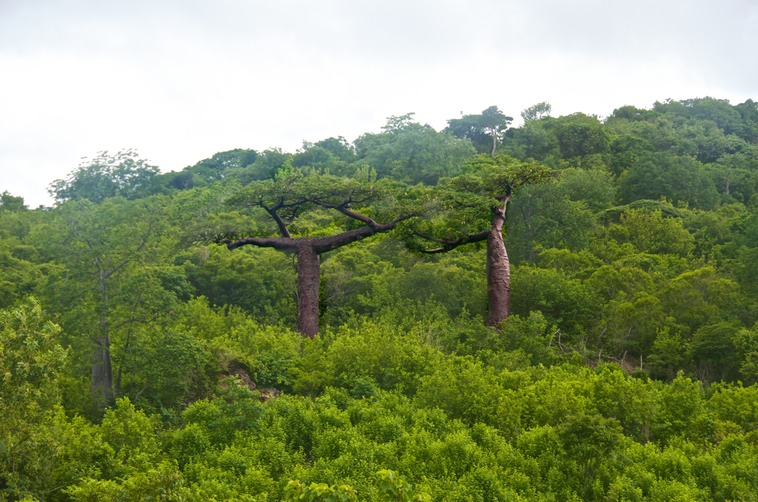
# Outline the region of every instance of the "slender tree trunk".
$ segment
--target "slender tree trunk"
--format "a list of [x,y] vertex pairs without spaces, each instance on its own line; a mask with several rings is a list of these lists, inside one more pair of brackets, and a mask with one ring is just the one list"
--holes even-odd
[[319,328],[319,301],[320,279],[320,258],[310,243],[302,242],[298,245],[297,258],[298,286],[298,331],[309,338],[314,338]]
[[505,220],[505,213],[508,199],[506,198],[502,206],[493,210],[493,216],[492,225],[487,240],[487,272],[488,304],[489,310],[488,325],[496,326],[504,321],[510,313],[510,269],[509,260],[505,246],[502,233]]
[[110,349],[110,342],[108,321],[109,307],[107,291],[106,274],[101,267],[99,271],[100,276],[99,281],[100,293],[102,302],[98,336],[95,342],[96,346],[93,357],[91,376],[91,388],[96,410],[101,414],[106,407],[114,403],[115,399]]
[[91,377],[91,383],[93,398],[95,402],[96,409],[101,412],[115,401],[115,397],[112,377],[112,373],[109,336],[101,334],[96,341],[96,346],[93,358]]

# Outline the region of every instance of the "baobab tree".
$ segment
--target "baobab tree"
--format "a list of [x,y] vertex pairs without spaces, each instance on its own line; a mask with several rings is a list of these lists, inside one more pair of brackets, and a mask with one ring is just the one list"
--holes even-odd
[[486,264],[488,308],[488,325],[497,326],[505,320],[510,313],[510,263],[503,237],[508,205],[515,190],[526,184],[541,182],[549,177],[549,169],[532,162],[521,162],[503,155],[477,155],[470,163],[468,173],[441,182],[435,191],[433,209],[429,218],[419,220],[411,229],[407,243],[413,249],[420,252],[430,254],[447,252],[467,244],[486,241]]
[[[234,207],[261,208],[276,226],[275,236],[249,236],[238,238],[225,236],[217,240],[226,244],[230,250],[247,245],[271,248],[295,255],[297,259],[298,295],[298,332],[313,339],[319,328],[320,256],[327,252],[380,233],[391,231],[401,222],[415,216],[414,212],[404,208],[397,195],[401,192],[387,183],[365,182],[330,175],[291,170],[280,174],[274,179],[257,182],[244,187],[226,201]],[[299,219],[306,218],[309,212],[332,212],[336,218],[331,222],[329,229],[336,228],[340,230],[328,235],[316,235],[306,232],[297,235],[291,230]]]

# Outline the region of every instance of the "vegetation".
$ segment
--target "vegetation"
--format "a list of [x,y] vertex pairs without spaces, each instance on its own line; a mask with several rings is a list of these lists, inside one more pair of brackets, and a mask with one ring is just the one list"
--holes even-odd
[[133,151],[100,154],[51,184],[55,207],[29,210],[20,196],[3,192],[0,200],[0,500],[608,500],[756,500],[758,491],[758,104],[703,98],[657,103],[650,109],[621,106],[604,120],[579,113],[555,118],[544,101],[524,110],[519,128],[496,107],[449,121],[444,132],[413,121],[413,114],[390,118],[380,133],[367,133],[352,143],[340,137],[304,144],[299,152],[236,150],[218,153],[179,172],[162,174]]

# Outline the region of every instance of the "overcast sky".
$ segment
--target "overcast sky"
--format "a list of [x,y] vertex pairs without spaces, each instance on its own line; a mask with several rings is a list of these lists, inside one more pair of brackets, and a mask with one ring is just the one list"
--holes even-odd
[[607,116],[616,108],[628,104],[648,108],[656,101],[712,96],[737,104],[750,98],[758,101],[758,1],[752,0],[213,0],[0,0],[0,190],[24,197],[28,205],[50,204],[46,189],[53,180],[64,177],[86,158],[101,152],[132,148],[164,171],[179,170],[217,152],[237,148],[297,150],[303,143],[341,135],[351,141],[363,133],[379,131],[388,116],[415,112],[417,121],[442,129],[450,119],[495,105],[516,118],[524,108],[545,100],[552,104],[554,117],[577,112]]

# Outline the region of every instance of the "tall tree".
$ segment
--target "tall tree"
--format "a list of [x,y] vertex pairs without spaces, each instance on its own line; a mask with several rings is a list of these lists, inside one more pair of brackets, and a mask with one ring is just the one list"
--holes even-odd
[[446,130],[456,137],[469,139],[481,153],[489,153],[494,156],[497,152],[497,145],[502,140],[509,125],[513,120],[513,118],[505,115],[497,106],[490,106],[479,114],[465,115],[458,119],[452,119],[448,120],[448,126]]
[[158,294],[159,288],[153,286],[137,288],[131,284],[146,270],[149,258],[156,253],[154,247],[160,233],[159,206],[151,199],[128,201],[120,197],[113,197],[98,204],[85,200],[70,201],[60,205],[50,212],[48,221],[36,229],[31,239],[37,243],[42,253],[62,265],[62,270],[48,281],[46,295],[50,311],[58,312],[66,336],[75,351],[81,371],[89,370],[94,412],[102,413],[106,407],[113,404],[118,393],[118,383],[114,378],[112,344],[114,335],[125,333],[134,325],[164,309],[165,304],[156,308],[146,297]]
[[[508,206],[514,191],[525,184],[539,182],[547,178],[549,173],[545,168],[532,162],[526,163],[501,155],[494,156],[480,155],[473,159],[468,173],[441,183],[436,193],[436,206],[430,219],[419,222],[411,232],[417,239],[409,239],[410,246],[419,251],[430,254],[447,252],[465,244],[487,241],[486,263],[488,307],[488,325],[495,326],[503,322],[510,313],[510,263],[503,236]],[[425,241],[439,244],[434,247],[425,247]]]
[[[272,248],[287,253],[294,254],[297,258],[298,292],[298,331],[304,335],[313,338],[318,332],[319,320],[320,256],[327,252],[374,235],[392,230],[397,224],[414,216],[414,212],[401,208],[388,184],[364,183],[351,179],[294,170],[281,173],[273,180],[266,180],[251,184],[240,190],[228,200],[229,204],[239,207],[261,208],[275,225],[275,237],[255,237],[233,238],[226,236],[219,239],[231,250],[247,245]],[[309,210],[318,213],[328,212],[340,217],[341,221],[332,223],[328,228],[329,234],[325,236],[323,228],[313,232],[304,231],[300,236],[293,235],[292,228],[297,228],[297,221],[306,219]]]
[[100,152],[94,159],[84,159],[81,165],[69,174],[67,178],[54,181],[50,186],[49,192],[58,201],[63,201],[75,199],[87,199],[93,202],[100,202],[106,198],[116,196],[120,196],[130,199],[138,198],[147,195],[154,177],[159,173],[159,169],[140,158],[135,150],[124,150],[112,155],[107,152]]

